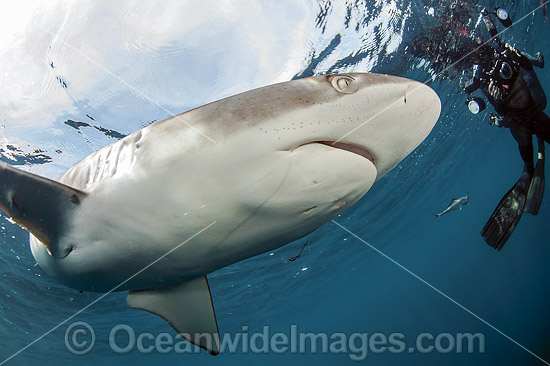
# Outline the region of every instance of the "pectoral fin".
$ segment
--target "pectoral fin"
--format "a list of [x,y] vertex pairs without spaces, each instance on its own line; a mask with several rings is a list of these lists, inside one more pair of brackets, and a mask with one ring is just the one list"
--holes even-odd
[[67,253],[66,249],[56,247],[55,243],[65,230],[68,219],[81,202],[88,194],[63,184],[12,167],[4,162],[0,162],[0,208],[10,216],[17,223],[29,231],[44,244],[50,253],[59,258],[63,258]]
[[219,352],[220,340],[218,328],[208,283],[206,275],[195,279],[164,287],[130,291],[126,301],[128,307],[147,311],[157,315],[164,319],[179,333],[191,343],[205,349],[210,353],[216,356]]

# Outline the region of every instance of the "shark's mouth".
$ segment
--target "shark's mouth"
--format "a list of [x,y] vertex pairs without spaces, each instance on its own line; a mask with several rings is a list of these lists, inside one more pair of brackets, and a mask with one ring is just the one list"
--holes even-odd
[[359,146],[346,143],[342,142],[328,141],[315,141],[308,144],[322,144],[328,146],[332,148],[344,150],[361,156],[369,160],[375,165],[375,160],[373,156],[370,152],[363,148]]

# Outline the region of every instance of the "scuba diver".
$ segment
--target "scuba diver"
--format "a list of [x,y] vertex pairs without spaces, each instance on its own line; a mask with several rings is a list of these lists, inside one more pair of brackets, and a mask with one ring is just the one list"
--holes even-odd
[[[479,40],[479,45],[472,59],[475,64],[473,77],[466,85],[464,89],[468,96],[466,103],[472,113],[477,114],[485,108],[485,103],[482,98],[470,96],[475,90],[480,89],[498,114],[491,113],[491,124],[508,128],[517,142],[524,165],[524,171],[520,179],[503,197],[481,233],[486,242],[497,250],[501,249],[514,230],[524,211],[536,215],[540,207],[544,191],[544,142],[550,142],[550,117],[543,112],[546,106],[546,96],[532,66],[544,67],[544,60],[541,53],[537,53],[536,58],[518,51],[498,38],[498,32],[491,17],[496,16],[505,27],[511,27],[512,23],[507,12],[502,8],[498,8],[493,12],[482,10],[483,20],[495,44],[494,47]],[[533,148],[532,135],[537,135],[538,153],[536,167],[533,160]]]

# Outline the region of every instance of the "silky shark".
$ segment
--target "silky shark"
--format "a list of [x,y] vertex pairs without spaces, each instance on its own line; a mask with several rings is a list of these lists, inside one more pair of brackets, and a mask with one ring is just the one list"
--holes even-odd
[[30,232],[31,252],[42,269],[61,283],[74,289],[97,292],[128,291],[127,306],[158,314],[188,340],[215,355],[219,352],[220,338],[206,275],[225,266],[282,246],[311,232],[357,202],[373,184],[416,148],[427,137],[437,120],[441,109],[438,95],[426,85],[403,78],[369,73],[352,73],[318,76],[285,82],[249,91],[214,102],[153,124],[93,153],[71,167],[56,182],[0,163],[0,208]]

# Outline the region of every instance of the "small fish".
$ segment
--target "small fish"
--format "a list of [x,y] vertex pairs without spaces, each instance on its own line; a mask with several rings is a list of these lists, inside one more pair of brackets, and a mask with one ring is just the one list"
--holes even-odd
[[444,211],[439,214],[435,214],[436,218],[441,218],[441,216],[450,212],[458,210],[462,210],[462,206],[467,205],[469,202],[469,196],[470,195],[459,198],[453,198],[448,206]]
[[546,23],[547,21],[547,10],[546,6],[547,0],[540,0],[541,7],[542,11],[545,21]]

